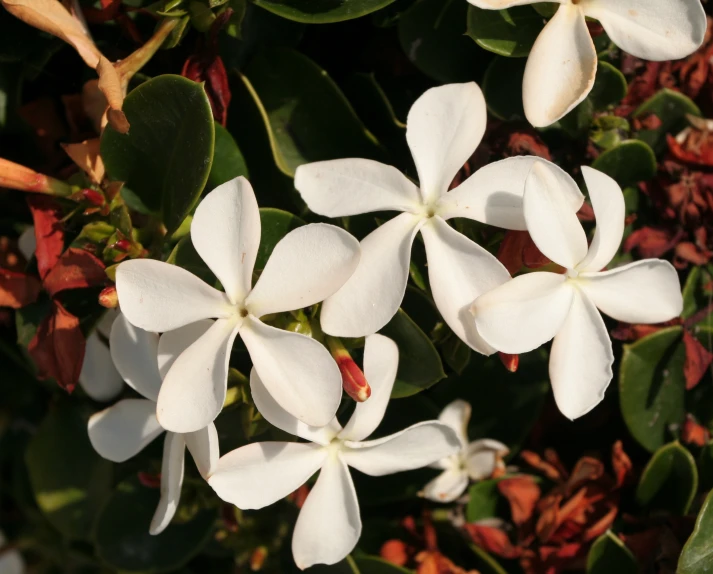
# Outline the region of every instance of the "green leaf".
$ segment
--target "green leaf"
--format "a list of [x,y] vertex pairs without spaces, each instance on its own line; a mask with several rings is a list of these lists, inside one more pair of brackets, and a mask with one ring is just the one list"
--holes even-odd
[[593,162],[592,167],[607,174],[613,178],[623,187],[642,181],[649,180],[655,176],[657,167],[655,153],[645,142],[633,140],[628,140],[615,147],[604,152]]
[[469,491],[469,499],[466,508],[466,520],[470,523],[497,516],[497,509],[502,500],[497,485],[500,479],[490,479],[477,482],[470,487]]
[[635,558],[631,552],[617,536],[608,530],[593,543],[588,555],[587,562],[587,574],[637,574],[638,570],[638,565]]
[[609,106],[617,104],[626,96],[628,89],[628,85],[625,77],[619,70],[607,62],[603,61],[599,61],[594,85],[588,97],[592,101],[595,110],[601,110],[605,109]]
[[149,535],[149,526],[159,501],[160,489],[143,487],[135,477],[119,483],[98,517],[94,533],[94,540],[99,557],[114,569],[124,572],[139,572],[143,573],[166,572],[179,568],[203,548],[210,538],[216,516],[215,508],[202,508],[189,521],[181,522],[176,519],[158,536]]
[[681,342],[682,329],[678,326],[673,326],[649,335],[630,345],[625,345],[619,373],[619,396],[622,415],[631,434],[643,447],[652,452],[663,446],[667,440],[669,426],[682,424],[685,416],[684,400],[685,394],[685,382],[683,376],[683,366],[685,359],[685,350]]
[[264,268],[274,248],[279,241],[292,230],[305,224],[305,221],[295,215],[282,210],[271,208],[260,208],[261,230],[261,235],[260,244],[255,265],[255,269],[260,270]]
[[701,267],[693,267],[690,271],[685,284],[682,290],[683,304],[683,310],[681,314],[682,319],[686,319],[693,315],[698,309],[699,304],[697,298],[701,273]]
[[123,109],[131,125],[129,133],[124,135],[108,127],[104,132],[101,144],[101,154],[111,179],[124,181],[150,210],[160,211],[169,236],[175,231],[195,204],[205,186],[211,169],[214,147],[214,123],[209,101],[202,85],[182,77],[173,75],[163,75],[147,81],[131,92],[124,101]]
[[245,72],[260,103],[269,134],[274,160],[281,172],[293,177],[298,166],[310,162],[348,157],[383,159],[383,151],[356,115],[353,109],[340,90],[327,73],[305,56],[291,49],[273,48],[262,52],[252,60]]
[[255,4],[280,16],[297,22],[319,24],[339,22],[361,17],[376,11],[390,4],[395,0],[254,0]]
[[706,498],[697,517],[693,533],[684,546],[678,562],[677,574],[704,574],[711,571],[713,567],[713,491],[711,491]]
[[526,60],[522,59],[495,57],[487,69],[482,83],[482,87],[488,109],[493,116],[505,121],[516,121],[525,119],[525,115],[522,100],[522,84]]
[[85,539],[90,535],[92,525],[102,503],[111,494],[112,464],[98,455],[91,446],[87,433],[86,420],[78,412],[75,404],[70,399],[62,399],[53,408],[44,420],[28,445],[25,458],[31,485],[37,504],[52,525],[68,539]]
[[545,25],[545,20],[533,7],[528,5],[499,10],[487,10],[471,5],[468,11],[468,35],[483,48],[501,56],[520,58],[528,55],[535,41]]
[[378,557],[370,556],[358,556],[353,558],[354,561],[357,567],[362,574],[410,574],[413,572],[406,569],[395,565]]
[[662,153],[667,147],[666,134],[676,135],[688,125],[686,114],[701,116],[701,111],[695,103],[682,93],[668,89],[663,89],[641,105],[632,116],[636,118],[643,118],[651,114],[655,115],[661,121],[661,125],[655,129],[638,131],[637,138],[646,143],[658,154]]
[[211,168],[205,188],[206,193],[211,191],[220,185],[237,177],[241,176],[249,178],[249,172],[243,156],[237,144],[229,132],[219,124],[215,122],[215,142],[213,159]]
[[399,17],[398,26],[399,40],[403,51],[415,66],[432,79],[442,83],[471,81],[478,77],[478,71],[485,62],[479,49],[466,35],[468,4],[458,0],[419,0]]
[[642,473],[636,492],[636,498],[639,504],[650,509],[665,510],[674,515],[685,515],[688,511],[697,491],[698,485],[698,476],[695,461],[689,451],[676,441],[663,446],[656,451]]
[[392,319],[380,332],[395,341],[399,348],[399,364],[396,381],[392,393],[392,398],[401,398],[410,396],[427,389],[446,376],[444,372],[440,356],[430,339],[404,311],[400,309]]

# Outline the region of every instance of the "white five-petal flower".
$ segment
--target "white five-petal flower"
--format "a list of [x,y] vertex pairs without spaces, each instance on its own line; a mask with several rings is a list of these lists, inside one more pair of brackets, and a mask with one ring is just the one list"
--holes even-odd
[[364,371],[372,389],[372,394],[368,401],[358,404],[347,425],[343,429],[335,417],[328,426],[320,428],[309,427],[292,416],[274,401],[255,370],[251,374],[251,389],[255,404],[266,420],[276,427],[311,442],[305,443],[283,442],[252,443],[222,456],[208,482],[222,499],[242,509],[259,509],[280,500],[302,485],[317,471],[321,469],[319,477],[302,507],[294,531],[292,546],[295,563],[302,569],[318,563],[333,564],[345,558],[355,546],[361,533],[361,522],[357,498],[348,467],[352,467],[371,476],[380,476],[422,467],[455,453],[460,445],[455,433],[448,425],[435,421],[419,423],[395,434],[371,441],[364,440],[377,428],[383,418],[395,379],[398,362],[398,349],[393,341],[380,335],[372,335],[365,340]]
[[191,238],[197,252],[221,282],[225,292],[217,290],[186,270],[167,263],[147,259],[124,262],[117,268],[116,285],[122,311],[132,324],[149,331],[166,332],[203,319],[217,318],[207,332],[181,353],[167,374],[158,397],[157,415],[162,427],[175,432],[192,432],[204,427],[217,417],[225,400],[229,357],[235,338],[239,333],[262,380],[278,403],[297,418],[311,425],[325,425],[333,418],[342,396],[340,371],[329,353],[320,343],[304,335],[278,329],[259,321],[262,316],[306,307],[322,301],[341,287],[356,268],[360,254],[358,242],[344,230],[325,224],[306,225],[290,232],[277,244],[258,281],[252,287],[252,276],[261,236],[260,216],[254,193],[248,181],[239,177],[216,188],[198,205],[191,227]]
[[546,163],[535,163],[526,182],[524,196],[524,214],[531,238],[542,253],[566,269],[566,273],[535,272],[520,276],[477,298],[472,309],[479,332],[494,347],[502,352],[516,354],[527,352],[554,338],[550,356],[549,372],[557,405],[565,416],[573,420],[587,413],[601,401],[612,376],[613,351],[611,341],[603,320],[598,310],[620,321],[643,324],[659,323],[680,316],[683,304],[678,275],[670,263],[656,259],[642,260],[607,271],[601,271],[618,252],[625,226],[625,205],[621,188],[607,175],[588,167],[582,169],[596,218],[596,232],[589,248],[584,230],[565,197],[571,193]]
[[[111,354],[117,368],[126,382],[145,399],[125,399],[91,417],[88,424],[88,434],[94,449],[103,457],[114,462],[122,462],[136,455],[164,431],[156,417],[156,404],[162,379],[180,353],[188,344],[208,331],[211,325],[210,321],[199,321],[166,334],[161,338],[170,340],[159,342],[159,336],[135,327],[121,314],[115,321],[111,331],[110,342]],[[185,434],[166,432],[161,473],[161,497],[149,529],[151,534],[159,534],[168,526],[178,506],[184,473],[184,450],[188,448],[202,476],[206,477],[217,463],[219,456],[218,436],[214,425],[210,423],[204,429]],[[161,352],[165,348],[171,349],[171,353]]]
[[[652,61],[661,61],[683,58],[696,51],[703,42],[707,25],[705,13],[700,0],[553,0],[560,4],[554,16],[547,24],[534,44],[527,61],[523,83],[523,101],[526,117],[534,127],[545,127],[559,120],[587,97],[593,87],[598,63],[596,50],[586,24],[585,17],[598,19],[611,40],[620,48],[637,57]],[[539,0],[467,0],[478,8],[498,10],[543,1]]]
[[[296,171],[295,186],[311,210],[325,216],[336,217],[388,210],[404,212],[376,229],[361,241],[362,257],[356,271],[342,288],[324,302],[321,317],[323,331],[336,336],[359,337],[374,333],[387,324],[397,311],[403,299],[409,274],[411,246],[419,230],[425,243],[430,285],[436,305],[450,328],[470,347],[484,354],[495,352],[478,334],[467,310],[477,296],[507,281],[511,276],[493,255],[448,225],[446,219],[463,217],[509,229],[526,229],[521,207],[524,182],[535,157],[515,157],[491,164],[479,170],[454,190],[448,191],[449,185],[481,141],[486,126],[487,114],[482,92],[475,83],[448,85],[428,90],[415,102],[408,115],[407,140],[415,161],[420,181],[420,189],[393,167],[365,159],[343,159],[302,165]],[[581,206],[584,198],[577,190],[571,199],[575,210]],[[571,182],[570,177],[560,170],[560,177]]]
[[119,315],[117,311],[110,309],[105,312],[98,322],[95,328],[87,337],[84,358],[79,378],[79,384],[89,397],[96,401],[104,402],[109,401],[119,395],[123,387],[123,379],[113,363],[107,342],[114,322]]
[[482,480],[491,476],[496,469],[504,469],[502,458],[508,454],[509,450],[506,445],[491,439],[481,439],[469,443],[467,429],[471,414],[471,406],[468,402],[458,399],[446,406],[439,416],[439,421],[449,426],[455,431],[460,443],[460,449],[457,453],[444,458],[431,465],[434,468],[443,469],[442,473],[428,483],[420,494],[426,498],[438,502],[452,502],[462,495],[467,487],[470,480]]

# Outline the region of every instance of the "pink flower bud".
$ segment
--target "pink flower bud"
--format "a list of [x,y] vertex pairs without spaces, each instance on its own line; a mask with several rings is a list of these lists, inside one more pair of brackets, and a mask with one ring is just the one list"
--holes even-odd
[[328,337],[327,341],[330,351],[338,366],[342,376],[343,389],[351,398],[358,402],[364,402],[371,396],[371,389],[363,373],[339,339]]

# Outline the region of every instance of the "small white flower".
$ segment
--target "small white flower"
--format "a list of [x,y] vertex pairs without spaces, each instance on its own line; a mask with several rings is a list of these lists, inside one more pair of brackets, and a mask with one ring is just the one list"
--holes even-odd
[[[325,216],[336,217],[388,210],[404,212],[377,229],[361,241],[362,257],[356,271],[342,288],[324,302],[321,317],[323,331],[336,336],[359,337],[371,334],[385,326],[398,310],[406,290],[412,244],[417,233],[421,232],[426,248],[430,286],[436,304],[447,325],[470,347],[483,354],[495,352],[478,334],[467,310],[477,296],[507,281],[510,277],[503,265],[487,251],[448,225],[446,219],[463,217],[509,229],[526,229],[522,211],[522,196],[525,179],[533,161],[545,161],[531,157],[515,157],[491,164],[479,170],[454,190],[447,191],[452,180],[480,143],[486,126],[487,114],[482,92],[475,83],[448,85],[428,90],[415,103],[409,112],[406,136],[419,174],[420,189],[394,168],[366,159],[345,159],[302,165],[296,171],[295,186],[311,210]],[[582,206],[583,196],[577,191],[572,198],[574,210]],[[571,179],[560,170],[562,179]]]
[[79,378],[79,384],[91,399],[102,402],[109,401],[119,395],[123,387],[123,379],[113,363],[107,342],[109,338],[112,326],[119,313],[110,309],[105,312],[98,322],[95,328],[87,337],[84,358]]
[[5,574],[25,574],[26,570],[24,559],[18,550],[5,550],[5,546],[7,542],[3,532],[0,530],[0,573]]
[[216,188],[198,205],[191,227],[191,239],[197,252],[221,282],[225,292],[213,288],[185,269],[155,260],[133,260],[120,264],[117,270],[116,285],[122,311],[133,325],[152,332],[167,332],[202,319],[217,318],[208,331],[181,354],[166,376],[158,398],[157,415],[162,427],[175,432],[190,432],[202,428],[217,417],[225,400],[229,357],[235,338],[239,333],[261,378],[277,402],[299,419],[309,424],[325,425],[333,418],[342,395],[340,371],[327,350],[318,342],[306,336],[268,326],[258,319],[265,315],[303,308],[319,302],[339,289],[356,268],[360,254],[358,242],[344,230],[325,224],[306,225],[290,232],[276,246],[257,283],[252,288],[252,276],[261,236],[259,209],[252,188],[245,178],[239,177]]
[[345,558],[354,548],[361,534],[361,522],[357,497],[348,468],[352,467],[371,476],[381,476],[425,466],[453,453],[459,448],[459,441],[451,427],[436,421],[419,423],[393,435],[370,441],[364,441],[379,425],[384,415],[395,379],[398,362],[398,349],[393,341],[380,335],[367,337],[364,356],[364,371],[373,391],[368,401],[358,404],[349,422],[343,429],[335,418],[323,428],[309,427],[289,414],[274,401],[254,369],[251,374],[252,397],[261,413],[272,425],[311,442],[305,443],[283,442],[253,443],[222,456],[208,481],[220,498],[242,509],[259,509],[280,500],[301,486],[317,471],[321,469],[319,477],[302,507],[293,533],[292,550],[296,564],[302,569],[318,563],[333,564]]
[[596,232],[589,248],[584,230],[563,196],[568,193],[545,163],[534,164],[525,186],[524,212],[531,238],[542,253],[567,270],[565,274],[538,272],[522,275],[478,298],[472,308],[478,329],[484,338],[499,351],[514,354],[530,351],[553,338],[549,370],[555,398],[560,411],[571,420],[586,414],[600,402],[612,377],[613,352],[609,335],[598,309],[617,320],[641,324],[659,323],[680,316],[683,304],[678,275],[670,262],[654,259],[642,260],[607,271],[601,271],[618,252],[625,226],[625,206],[622,191],[615,181],[603,173],[588,167],[582,168],[597,222]]
[[470,480],[482,480],[491,476],[496,469],[505,469],[501,458],[508,454],[509,450],[503,443],[490,439],[481,439],[468,443],[467,429],[471,414],[471,405],[463,400],[455,400],[444,408],[439,417],[439,421],[449,426],[455,431],[460,443],[460,449],[457,453],[444,458],[430,466],[444,470],[441,474],[429,482],[425,487],[421,495],[436,502],[452,502],[462,495],[467,487]]
[[[103,457],[114,462],[122,462],[136,455],[164,431],[156,417],[156,404],[163,375],[171,368],[181,350],[209,330],[212,322],[203,320],[166,334],[161,339],[172,339],[164,344],[157,335],[135,327],[121,314],[114,323],[110,337],[111,356],[125,381],[145,399],[125,399],[106,409],[95,414],[89,419],[88,434],[94,449]],[[159,534],[168,526],[178,506],[184,472],[184,450],[188,448],[202,476],[206,477],[217,462],[219,456],[217,431],[211,423],[203,429],[185,434],[166,432],[161,473],[161,497],[149,529],[151,534]],[[161,353],[163,347],[172,348],[174,354]]]
[[[652,61],[661,61],[683,58],[695,52],[703,42],[707,25],[705,12],[699,0],[556,0],[560,5],[537,39],[528,57],[523,83],[523,101],[526,117],[534,127],[545,127],[559,120],[587,97],[594,84],[598,61],[595,48],[584,18],[589,17],[599,20],[610,39],[621,49],[637,57]],[[501,10],[509,7],[537,3],[543,0],[467,0],[479,8]]]

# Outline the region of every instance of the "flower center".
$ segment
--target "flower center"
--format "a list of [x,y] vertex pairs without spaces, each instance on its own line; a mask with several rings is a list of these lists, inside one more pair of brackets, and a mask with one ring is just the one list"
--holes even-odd
[[566,274],[567,278],[570,279],[575,279],[578,277],[579,273],[579,272],[573,269],[567,269]]
[[243,307],[239,307],[238,309],[238,313],[241,318],[244,318],[248,316],[249,312],[247,308]]

